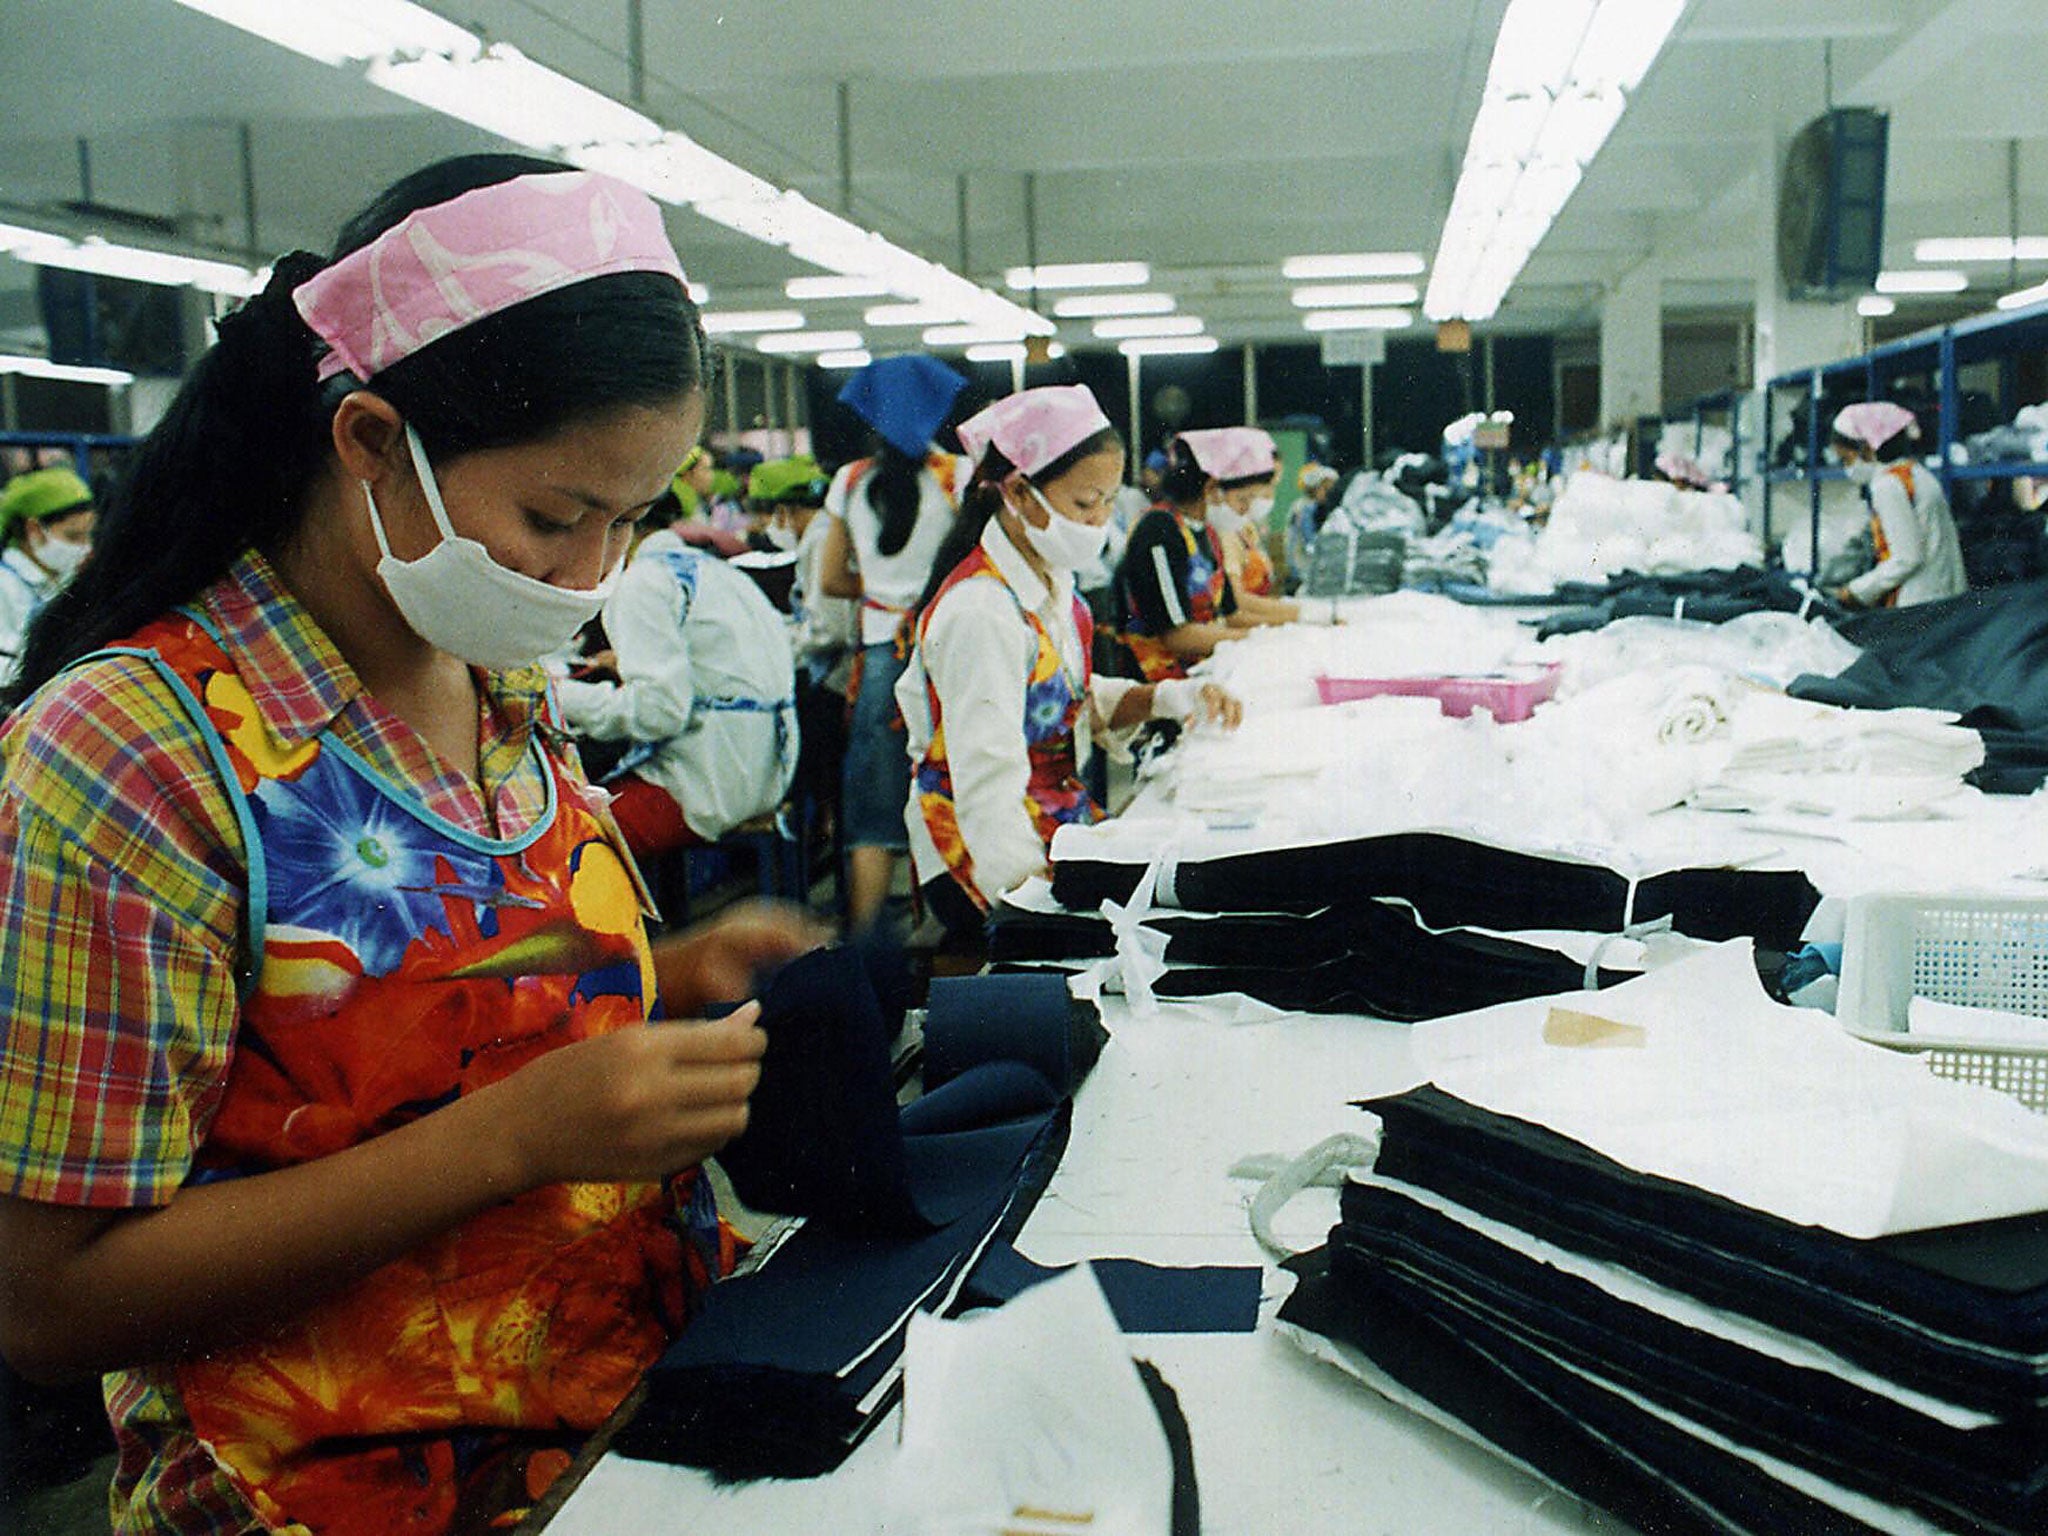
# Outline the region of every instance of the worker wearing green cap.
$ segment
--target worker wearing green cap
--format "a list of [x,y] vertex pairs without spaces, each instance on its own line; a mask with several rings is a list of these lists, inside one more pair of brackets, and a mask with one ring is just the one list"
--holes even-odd
[[0,492],[0,636],[0,671],[11,672],[31,619],[89,552],[96,514],[89,485],[70,468],[50,467],[17,475]]

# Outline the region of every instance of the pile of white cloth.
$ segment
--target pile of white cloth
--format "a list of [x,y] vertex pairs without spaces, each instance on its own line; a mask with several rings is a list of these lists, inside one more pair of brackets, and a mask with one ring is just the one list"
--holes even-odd
[[1727,493],[1687,491],[1665,482],[1615,479],[1585,472],[1572,478],[1554,504],[1547,523],[1530,544],[1505,543],[1493,551],[1488,581],[1499,591],[1548,591],[1567,581],[1600,582],[1625,571],[1662,574],[1760,565],[1764,555],[1760,540],[1750,531],[1741,503]]

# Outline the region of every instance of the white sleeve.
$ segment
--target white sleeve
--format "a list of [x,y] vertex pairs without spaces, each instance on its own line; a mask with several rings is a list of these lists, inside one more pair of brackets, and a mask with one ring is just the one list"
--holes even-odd
[[1859,605],[1870,606],[1880,602],[1918,571],[1926,558],[1926,538],[1919,513],[1907,489],[1890,473],[1881,473],[1871,484],[1871,507],[1881,526],[1887,548],[1886,559],[1848,584],[1848,590]]
[[1027,794],[1030,771],[1024,729],[1026,684],[1036,650],[1035,638],[1019,617],[1014,600],[991,580],[960,582],[933,610],[920,646],[923,663],[938,700],[960,836],[972,861],[975,884],[990,900],[1045,869],[1048,852],[1035,827]]
[[660,742],[680,734],[690,721],[693,693],[690,659],[683,636],[684,596],[665,567],[652,561],[630,565],[604,608],[605,631],[616,657],[621,681],[617,684],[568,681],[562,685],[562,703],[571,728],[594,739]]

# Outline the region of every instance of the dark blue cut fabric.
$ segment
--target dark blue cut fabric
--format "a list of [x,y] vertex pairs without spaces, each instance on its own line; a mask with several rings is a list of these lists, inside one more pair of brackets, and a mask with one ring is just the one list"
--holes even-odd
[[1040,975],[981,975],[932,978],[924,1027],[924,1082],[930,1090],[988,1061],[1016,1061],[1031,1067],[1061,1091],[1072,1092],[1093,1068],[1108,1037],[1093,1006],[1072,998],[1065,977]]
[[[1552,928],[1606,933],[1668,915],[1678,932],[1711,941],[1748,936],[1779,952],[1796,946],[1820,895],[1803,873],[1709,868],[1672,871],[1635,882],[1614,869],[1507,850],[1443,833],[1409,832],[1185,862],[1174,873],[1174,903],[1187,911],[1311,913],[1336,904],[1357,905],[1388,897],[1408,902],[1431,929],[1472,927],[1508,931]],[[1056,862],[1052,891],[1062,905],[1076,910],[1129,900],[1145,870],[1141,863],[1067,857]]]
[[[1127,1333],[1199,1333],[1252,1332],[1257,1324],[1262,1272],[1257,1266],[1163,1267],[1128,1258],[1095,1258],[1089,1263],[1120,1328]],[[972,1304],[997,1305],[1073,1267],[1039,1265],[1007,1245],[992,1247],[971,1273],[964,1297]]]
[[[2029,1415],[2048,1398],[2048,1213],[1862,1241],[1783,1221],[1683,1184],[1634,1172],[1553,1131],[1477,1108],[1429,1086],[1360,1104],[1380,1117],[1384,1132],[1375,1170],[1588,1256],[1615,1261],[1690,1296],[1820,1342],[1861,1365],[1942,1399],[2008,1417]],[[1339,1201],[1347,1216],[1366,1197],[1350,1186]]]
[[1811,1470],[1840,1485],[1946,1522],[1960,1519],[2014,1532],[2048,1529],[2048,1468],[2042,1464],[2042,1414],[1980,1428],[1955,1429],[1899,1405],[1896,1394],[1872,1390],[1823,1371],[1795,1366],[1617,1298],[1590,1283],[1519,1253],[1390,1187],[1360,1187],[1329,1243],[1330,1274],[1344,1281],[1370,1272],[1382,1287],[1455,1329],[1487,1320],[1534,1348],[1649,1398],[1735,1441]]
[[1279,1312],[1282,1320],[1356,1347],[1395,1380],[1458,1420],[1499,1451],[1642,1531],[1660,1536],[1729,1536],[1730,1532],[1773,1536],[1847,1536],[1869,1527],[1770,1477],[1754,1465],[1653,1416],[1601,1385],[1484,1323],[1448,1322],[1411,1306],[1371,1274],[1338,1278],[1328,1273],[1326,1251],[1320,1249],[1288,1262],[1302,1278]]

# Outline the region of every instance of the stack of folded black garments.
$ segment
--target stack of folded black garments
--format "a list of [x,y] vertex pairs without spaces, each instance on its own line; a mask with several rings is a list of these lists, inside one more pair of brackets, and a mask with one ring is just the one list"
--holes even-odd
[[[1504,933],[1551,929],[1604,934],[1666,919],[1677,932],[1711,941],[1747,936],[1759,945],[1759,965],[1774,968],[1799,939],[1820,898],[1802,872],[1722,868],[1679,869],[1636,880],[1606,865],[1523,853],[1439,832],[1408,832],[1179,862],[1161,873],[1145,928],[1162,937],[1166,972],[1151,984],[1162,999],[1242,994],[1289,1011],[1364,1015],[1399,1021],[1419,1020],[1621,980],[1619,972],[1586,977],[1584,966],[1553,950],[1500,937]],[[1115,954],[1115,929],[1098,914],[1102,902],[1128,903],[1146,873],[1143,864],[1072,852],[1056,858],[1051,892],[1066,912],[1044,913],[999,907],[989,927],[990,957],[1000,967],[1091,960]]]
[[1986,1531],[2018,1535],[2048,1528],[2048,1214],[1859,1241],[1785,1221],[1686,1185],[1634,1172],[1561,1135],[1427,1088],[1365,1104],[1385,1126],[1376,1170],[1347,1186],[1329,1245],[1294,1262],[1302,1278],[1280,1319],[1334,1341],[1507,1457],[1649,1532]]

